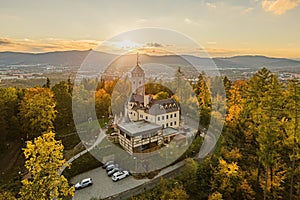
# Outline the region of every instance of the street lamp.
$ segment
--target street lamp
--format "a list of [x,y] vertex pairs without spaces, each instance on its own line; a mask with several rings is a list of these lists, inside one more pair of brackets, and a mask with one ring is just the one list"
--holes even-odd
[[135,171],[137,171],[137,158],[135,157],[132,158],[135,160]]
[[168,159],[168,146],[170,145],[166,144],[166,163]]

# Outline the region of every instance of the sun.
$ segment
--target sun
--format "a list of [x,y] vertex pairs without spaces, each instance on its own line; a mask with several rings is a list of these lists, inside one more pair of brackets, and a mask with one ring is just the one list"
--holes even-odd
[[139,48],[143,46],[140,44],[127,39],[124,40],[120,41],[121,42],[116,42],[115,45],[117,48],[122,49],[128,49]]

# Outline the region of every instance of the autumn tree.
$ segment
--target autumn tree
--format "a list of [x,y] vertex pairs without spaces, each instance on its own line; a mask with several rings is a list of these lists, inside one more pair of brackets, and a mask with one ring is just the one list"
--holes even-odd
[[103,89],[99,89],[95,94],[95,105],[97,117],[99,119],[101,119],[102,116],[108,117],[109,116],[111,101],[111,96]]
[[223,199],[222,194],[216,191],[216,192],[213,193],[209,195],[208,200],[222,200]]
[[35,138],[33,142],[28,141],[24,153],[26,159],[25,164],[26,169],[31,173],[32,179],[26,179],[22,181],[23,186],[20,191],[21,199],[28,200],[36,199],[43,200],[56,198],[57,199],[62,199],[62,197],[66,197],[74,194],[74,188],[69,186],[67,179],[62,175],[60,175],[59,171],[63,165],[66,165],[66,162],[63,158],[63,146],[60,141],[55,141],[55,134],[52,132],[48,132],[39,137]]
[[[109,112],[111,112],[110,114],[118,115],[122,112],[124,115],[124,107],[127,102],[128,102],[128,98],[130,97],[131,93],[131,88],[130,84],[131,84],[127,76],[123,79],[119,79],[116,83],[112,89],[113,83],[114,82],[108,81],[110,82],[105,82],[105,89],[106,93],[111,95],[110,100],[111,98],[111,102],[109,102],[110,106]],[[111,93],[110,92],[110,90],[112,90]]]
[[213,168],[215,167],[213,164],[212,158],[210,157],[208,157],[204,159],[202,163],[198,165],[196,173],[196,177],[198,189],[197,197],[199,197],[199,199],[207,199],[211,190],[211,181],[213,178]]
[[55,108],[57,112],[56,117],[54,122],[55,128],[57,132],[67,126],[71,126],[73,124],[72,103],[72,96],[71,92],[72,90],[72,86],[70,82],[68,81],[61,81],[53,86],[51,89],[54,95],[54,99],[56,103]]
[[30,137],[34,137],[38,136],[42,133],[53,130],[54,126],[53,124],[56,116],[55,103],[53,96],[53,94],[50,89],[46,88],[29,88],[26,92],[20,106],[20,114],[21,124],[24,132]]
[[227,199],[231,199],[235,197],[233,196],[236,195],[236,191],[239,181],[240,183],[241,178],[239,170],[239,165],[238,167],[237,162],[227,163],[224,159],[220,158],[219,159],[218,167],[214,169],[212,183],[211,181],[212,187],[212,191],[215,192],[220,192],[223,196],[223,197]]
[[74,122],[78,124],[88,121],[94,111],[91,107],[90,105],[91,105],[92,96],[90,92],[85,89],[83,85],[77,85],[79,86],[74,86],[72,96],[72,109]]
[[154,96],[154,98],[159,100],[164,99],[170,98],[169,94],[166,92],[162,91],[158,93]]
[[285,144],[289,150],[289,158],[291,162],[290,166],[290,191],[289,196],[290,200],[294,198],[294,194],[296,183],[295,185],[295,180],[297,177],[299,182],[300,180],[299,172],[300,148],[299,144],[300,142],[300,137],[299,133],[300,129],[299,123],[300,113],[299,102],[300,104],[300,85],[299,81],[295,80],[291,80],[288,85],[286,97],[286,107],[287,119],[283,121],[285,121],[285,127],[286,133]]
[[1,129],[0,134],[0,152],[3,150],[6,145],[5,142],[10,140],[10,141],[14,140],[19,137],[18,136],[20,131],[19,120],[17,115],[19,107],[19,105],[18,107],[20,101],[19,94],[21,91],[15,88],[0,88],[0,97],[1,95],[0,102],[0,125]]
[[167,190],[163,191],[162,195],[160,197],[161,200],[171,200],[169,199],[176,200],[187,200],[189,196],[187,194],[183,188],[182,184],[177,186],[177,184],[175,187],[170,190]]
[[257,81],[266,81],[267,84],[262,85],[263,93],[260,94],[257,104],[256,113],[260,117],[256,119],[258,135],[256,139],[258,143],[258,154],[260,162],[262,163],[265,169],[264,180],[264,199],[266,199],[269,193],[274,196],[273,192],[275,192],[273,185],[273,179],[275,175],[273,169],[276,162],[280,162],[280,156],[278,151],[279,147],[279,143],[282,131],[280,121],[283,116],[282,113],[282,87],[278,80],[276,76],[267,71],[266,72],[264,69],[258,72],[257,76],[262,76]]
[[200,74],[198,77],[198,81],[193,85],[194,91],[197,97],[199,107],[200,119],[200,124],[205,127],[208,126],[209,122],[210,122],[211,106],[211,96],[208,84],[209,81],[208,80],[204,75]]
[[14,197],[10,192],[6,191],[0,191],[0,199],[3,200],[16,200],[18,199]]

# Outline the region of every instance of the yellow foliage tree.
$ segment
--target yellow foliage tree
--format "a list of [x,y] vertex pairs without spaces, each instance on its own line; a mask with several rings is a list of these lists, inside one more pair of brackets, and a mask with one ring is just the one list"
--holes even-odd
[[31,199],[40,200],[51,199],[53,198],[60,199],[65,196],[74,195],[74,187],[70,187],[66,178],[62,175],[60,175],[59,171],[62,166],[66,164],[66,162],[63,158],[63,146],[60,141],[55,140],[55,135],[53,132],[49,132],[42,135],[34,139],[34,142],[28,141],[24,153],[26,159],[25,166],[31,174],[32,178],[31,180],[26,179],[22,181],[23,186],[20,191],[21,199],[28,200],[33,200]]
[[187,200],[189,196],[187,194],[184,189],[182,185],[180,185],[178,186],[173,188],[171,191],[167,190],[164,191],[160,198],[162,200]]
[[222,194],[218,192],[215,192],[210,195],[209,196],[208,200],[222,200],[223,198],[222,199]]
[[10,192],[6,191],[1,192],[0,190],[0,200],[16,200],[16,199]]
[[56,112],[55,108],[56,104],[51,90],[47,88],[31,88],[27,89],[24,97],[20,105],[20,119],[24,133],[29,135],[30,140],[34,137],[40,136],[40,134],[48,131],[52,131],[54,128],[53,122],[54,122],[56,116]]

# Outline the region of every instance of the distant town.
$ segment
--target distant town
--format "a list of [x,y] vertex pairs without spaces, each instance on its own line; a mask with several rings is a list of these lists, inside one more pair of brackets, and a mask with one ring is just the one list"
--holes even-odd
[[[99,64],[103,60],[108,60],[119,59],[115,56],[111,55],[104,55],[100,52],[93,64],[90,70],[79,70],[84,58],[90,51],[70,52],[52,52],[43,54],[44,58],[39,58],[40,54],[21,54],[11,52],[7,53],[0,53],[0,82],[1,86],[12,86],[16,85],[26,87],[29,83],[28,87],[44,83],[47,77],[52,78],[54,82],[58,82],[68,77],[72,78],[81,76],[87,79],[93,79],[101,76],[107,80],[115,80],[128,72],[134,59],[134,55],[127,55],[124,66],[124,60],[116,61],[107,69]],[[291,79],[300,79],[300,61],[280,58],[272,58],[261,56],[238,56],[226,58],[212,58],[220,75],[226,75],[230,80],[248,79],[260,69],[265,66],[278,76],[279,80],[284,81]],[[141,60],[145,63],[144,68],[148,79],[157,80],[164,79],[165,81],[172,80],[172,76],[178,67],[177,63],[182,66],[190,64],[182,61],[179,56],[155,56],[141,55]],[[193,56],[189,56],[193,59],[196,59],[197,67],[204,72],[214,70],[207,61],[208,59]],[[197,76],[192,66],[187,76],[190,82],[197,81]],[[163,63],[163,67],[159,67],[149,64],[148,66],[147,63]],[[70,62],[59,62],[64,57]],[[55,62],[51,62],[51,58],[57,58]],[[25,60],[24,55],[27,55]]]

